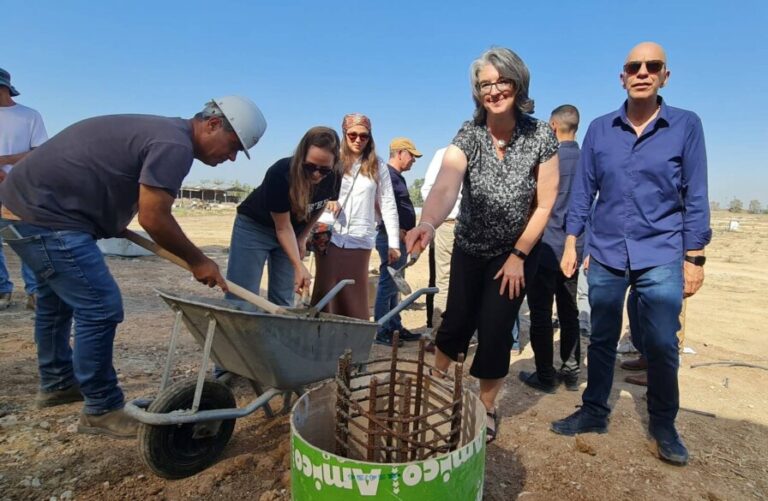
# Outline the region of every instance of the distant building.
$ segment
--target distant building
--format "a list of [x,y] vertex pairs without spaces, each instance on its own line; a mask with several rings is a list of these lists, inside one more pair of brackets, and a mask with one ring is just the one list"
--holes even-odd
[[192,200],[199,200],[208,202],[231,203],[239,203],[248,193],[238,186],[209,183],[199,183],[201,184],[182,186],[178,198]]

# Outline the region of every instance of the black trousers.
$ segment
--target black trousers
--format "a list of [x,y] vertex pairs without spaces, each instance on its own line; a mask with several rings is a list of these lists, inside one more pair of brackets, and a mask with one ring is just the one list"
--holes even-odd
[[[525,293],[510,301],[508,294],[499,295],[501,280],[494,277],[509,256],[509,252],[490,258],[476,257],[463,252],[458,246],[454,246],[451,261],[451,271],[446,309],[435,340],[436,346],[454,361],[462,353],[466,355],[472,335],[477,329],[478,345],[469,373],[479,379],[501,379],[509,373],[510,352],[513,342],[511,333]],[[538,258],[536,246],[525,262],[526,283],[534,277]]]
[[578,310],[576,296],[577,291],[578,271],[569,279],[560,271],[539,266],[533,280],[528,286],[528,302],[531,317],[530,340],[534,352],[536,368],[539,378],[543,381],[554,381],[556,374],[553,364],[554,349],[553,344],[554,331],[552,321],[553,298],[557,305],[557,310],[560,326],[560,355],[561,363],[560,372],[578,375],[581,355]]

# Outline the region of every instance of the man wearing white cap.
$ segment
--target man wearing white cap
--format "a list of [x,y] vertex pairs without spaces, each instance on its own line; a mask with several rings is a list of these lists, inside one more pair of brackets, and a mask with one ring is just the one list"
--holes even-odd
[[[120,236],[137,213],[139,223],[158,244],[188,262],[195,279],[207,285],[227,288],[217,265],[190,242],[171,214],[172,203],[195,158],[212,167],[235,158],[240,151],[250,158],[247,150],[256,144],[267,127],[259,108],[247,98],[231,96],[210,101],[191,120],[147,115],[117,115],[88,118],[65,129],[19,162],[0,186],[6,240],[34,272],[39,282],[35,327],[41,388],[36,399],[37,407],[48,407],[85,399],[79,432],[109,435],[116,438],[134,438],[138,425],[123,412],[124,400],[112,363],[112,348],[117,324],[124,320],[120,292],[96,244],[96,239]],[[69,343],[72,319],[75,323],[74,353]]]
[[[36,110],[17,103],[12,99],[20,94],[11,83],[11,74],[0,67],[0,184],[13,166],[17,163],[33,149],[41,145],[47,138],[47,133],[41,116]],[[10,280],[2,249],[2,239],[0,236],[0,310],[10,307],[13,288],[13,284]],[[27,308],[34,310],[35,296],[37,285],[34,275],[27,265],[22,264],[21,273],[25,286],[25,291],[27,295]]]

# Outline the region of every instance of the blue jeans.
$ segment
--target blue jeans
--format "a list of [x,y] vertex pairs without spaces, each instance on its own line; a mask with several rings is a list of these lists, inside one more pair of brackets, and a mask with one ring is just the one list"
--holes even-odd
[[[2,248],[3,240],[0,236],[0,293],[9,293],[13,291],[14,284],[10,279],[4,255]],[[22,261],[21,268],[21,273],[25,286],[25,291],[28,295],[35,294],[37,290],[37,284],[33,271]]]
[[[407,263],[407,253],[404,242],[400,241],[400,259],[396,262],[390,265],[388,262],[388,253],[389,249],[387,232],[383,230],[379,230],[376,239],[376,246],[381,262],[379,279],[374,310],[374,318],[376,321],[393,309],[398,303],[398,290],[392,278],[387,269],[388,266],[398,269]],[[386,324],[378,328],[378,334],[384,334],[392,333],[403,329],[400,315],[396,314]]]
[[[287,255],[280,245],[274,229],[259,224],[252,219],[244,215],[238,214],[233,227],[227,271],[227,279],[253,292],[258,294],[265,264],[268,263],[268,300],[282,306],[294,306],[294,269]],[[237,297],[228,294],[229,300]]]
[[[113,343],[117,325],[123,320],[123,307],[120,292],[92,235],[75,231],[57,231],[50,228],[22,223],[12,223],[22,238],[7,242],[35,274],[38,282],[35,328],[41,391],[48,392],[64,389],[77,382],[85,399],[84,413],[101,414],[124,407],[124,399],[113,365]],[[74,350],[69,346],[74,318]]]
[[584,410],[598,417],[607,417],[610,412],[608,400],[613,380],[617,345],[620,335],[625,294],[628,287],[633,288],[635,296],[629,305],[633,310],[632,315],[642,328],[643,351],[648,362],[648,410],[650,418],[650,429],[658,434],[673,430],[675,420],[679,407],[679,393],[677,375],[679,363],[676,332],[680,329],[679,318],[683,296],[682,262],[677,260],[669,264],[638,270],[618,270],[603,265],[592,258],[588,275],[592,330],[588,353],[588,384],[583,396]]

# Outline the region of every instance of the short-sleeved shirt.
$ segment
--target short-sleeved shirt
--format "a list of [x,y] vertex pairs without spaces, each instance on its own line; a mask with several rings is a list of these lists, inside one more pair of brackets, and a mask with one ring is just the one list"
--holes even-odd
[[13,168],[5,182],[0,183],[0,199],[7,208],[25,222],[55,229],[87,232],[98,238],[116,237],[125,229],[138,211],[139,184],[162,189],[175,197],[184,178],[190,170],[194,157],[191,124],[189,120],[148,115],[111,115],[87,119],[71,125],[30,153]]
[[297,235],[306,227],[308,221],[322,209],[329,200],[338,200],[340,185],[340,177],[333,173],[323,178],[321,182],[313,186],[310,202],[308,206],[308,215],[306,220],[300,222],[292,211],[289,195],[290,183],[290,167],[292,156],[279,160],[268,169],[260,186],[253,190],[249,196],[239,205],[237,211],[260,224],[272,228],[276,227],[270,213],[281,213],[290,212],[291,223]]
[[[11,106],[0,106],[0,155],[13,155],[27,152],[38,147],[47,140],[47,133],[41,116],[36,110],[19,104],[15,104]],[[9,173],[13,165],[7,165],[0,164],[0,169]]]
[[455,230],[455,243],[466,253],[480,257],[491,257],[499,255],[512,249],[528,223],[537,187],[535,168],[552,157],[558,152],[558,141],[547,123],[526,115],[518,115],[515,131],[506,147],[503,160],[496,156],[493,140],[485,124],[478,125],[470,121],[464,123],[452,143],[464,152],[468,161],[462,189],[462,200]]

